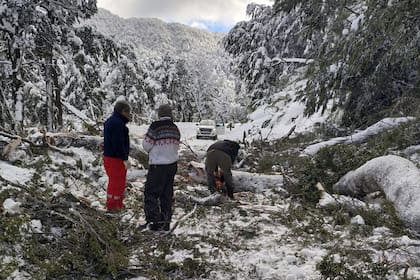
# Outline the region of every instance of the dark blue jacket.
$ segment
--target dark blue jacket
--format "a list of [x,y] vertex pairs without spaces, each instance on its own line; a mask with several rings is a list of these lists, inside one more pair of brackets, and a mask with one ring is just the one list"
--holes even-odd
[[109,157],[115,158],[119,158],[123,160],[128,160],[129,153],[130,147],[129,135],[129,131],[126,125],[129,121],[127,118],[120,114],[114,112],[114,114],[105,122],[104,127],[104,156]]

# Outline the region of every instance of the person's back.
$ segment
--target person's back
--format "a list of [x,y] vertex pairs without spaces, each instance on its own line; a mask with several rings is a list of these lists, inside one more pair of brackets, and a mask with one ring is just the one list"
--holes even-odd
[[222,140],[224,141],[219,141],[213,144],[208,148],[208,152],[212,150],[218,150],[223,152],[227,154],[231,157],[233,163],[236,159],[237,158],[240,147],[241,146],[237,143],[229,140]]
[[107,120],[104,124],[104,149],[103,154],[104,166],[109,179],[108,182],[106,207],[108,211],[120,211],[123,207],[124,193],[126,186],[126,178],[127,170],[129,167],[129,162],[128,162],[130,146],[129,137],[129,131],[126,125],[129,121],[130,117],[130,105],[124,101],[118,101],[115,105],[113,114]]
[[129,141],[129,132],[127,127],[128,119],[122,115],[116,112],[114,112],[112,116],[108,118],[104,124],[104,149],[103,153],[105,157],[119,158],[123,160],[127,160],[128,158],[130,146]]
[[173,123],[172,111],[169,105],[161,105],[158,111],[159,120],[152,123],[144,139],[143,144],[145,151],[149,153],[149,167],[144,194],[144,199],[145,203],[144,207],[147,224],[151,230],[169,230],[172,216],[173,190],[174,178],[177,172],[178,152],[181,138],[179,128]]
[[144,149],[149,153],[149,165],[160,165],[173,164],[179,160],[178,153],[180,142],[180,132],[178,128],[172,120],[171,117],[163,117],[158,120],[152,123],[146,135],[143,145]]
[[225,181],[228,196],[232,199],[234,198],[233,194],[234,190],[233,183],[232,172],[231,171],[233,163],[237,158],[240,147],[239,143],[227,140],[219,141],[211,145],[207,150],[206,163],[205,162],[206,168],[207,178],[209,189],[212,193],[217,191],[217,186],[215,173],[218,174],[220,169],[222,175]]

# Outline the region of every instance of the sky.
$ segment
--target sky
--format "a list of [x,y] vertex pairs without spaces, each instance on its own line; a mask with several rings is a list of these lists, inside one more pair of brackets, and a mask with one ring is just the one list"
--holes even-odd
[[98,7],[106,9],[124,18],[139,17],[158,18],[167,22],[177,22],[200,28],[218,32],[227,32],[238,22],[246,19],[246,8],[249,3],[253,3],[271,5],[273,0],[180,0],[98,0]]

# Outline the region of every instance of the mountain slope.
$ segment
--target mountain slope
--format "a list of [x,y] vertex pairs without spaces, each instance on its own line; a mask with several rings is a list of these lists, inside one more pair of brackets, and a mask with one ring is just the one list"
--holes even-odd
[[166,23],[157,19],[140,19],[136,18],[126,19],[121,18],[105,10],[99,10],[98,14],[83,24],[95,27],[100,33],[111,37],[115,40],[127,45],[135,51],[137,61],[141,66],[144,73],[144,89],[151,102],[152,108],[164,102],[170,102],[175,109],[177,119],[183,121],[189,121],[207,118],[219,119],[225,121],[236,119],[241,106],[236,101],[234,77],[230,74],[230,59],[220,45],[223,34],[210,32],[176,23]]
[[118,40],[131,45],[137,50],[140,60],[162,56],[166,54],[177,57],[187,57],[192,55],[205,54],[212,54],[216,55],[218,51],[218,45],[223,36],[221,33],[214,33],[199,29],[192,28],[183,24],[173,23],[166,23],[158,19],[150,18],[136,18],[124,19],[117,16],[104,9],[99,9],[97,14],[85,23],[96,27],[99,32],[105,35],[113,37]]

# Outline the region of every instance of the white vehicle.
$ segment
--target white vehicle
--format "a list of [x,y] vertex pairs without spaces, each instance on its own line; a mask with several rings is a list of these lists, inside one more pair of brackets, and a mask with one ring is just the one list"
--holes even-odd
[[216,122],[212,120],[203,120],[198,124],[197,125],[197,136],[196,134],[197,139],[203,138],[214,139],[212,140],[217,140],[218,136],[217,133],[217,129]]

